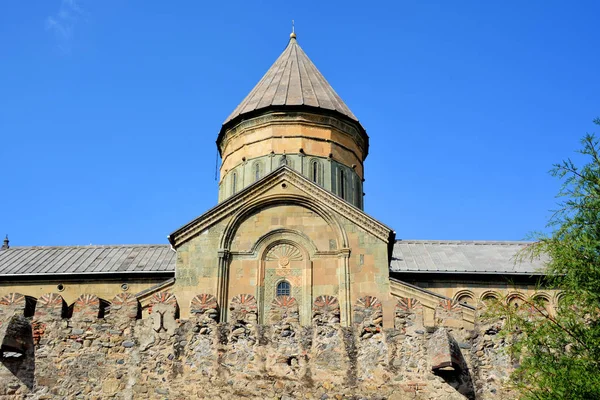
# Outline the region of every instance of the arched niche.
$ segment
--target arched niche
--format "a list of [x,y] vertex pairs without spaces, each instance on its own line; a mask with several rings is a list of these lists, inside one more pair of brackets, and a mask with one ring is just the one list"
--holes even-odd
[[470,290],[460,290],[454,295],[454,299],[457,303],[470,305],[471,306],[476,306],[475,296],[473,292]]
[[[246,202],[238,209],[225,226],[220,240],[219,261],[220,275],[218,279],[217,297],[224,305],[235,295],[243,293],[254,293],[259,303],[259,322],[266,322],[268,306],[271,302],[271,277],[266,272],[270,269],[267,254],[273,246],[287,244],[298,249],[302,257],[302,272],[294,272],[302,275],[300,292],[292,290],[292,295],[297,298],[300,308],[301,325],[310,324],[310,304],[312,300],[313,262],[316,254],[319,263],[324,263],[326,259],[330,259],[337,265],[341,263],[339,253],[347,249],[349,241],[345,230],[336,216],[329,208],[312,198],[298,194],[278,194],[256,199],[240,199]],[[294,223],[289,223],[289,218],[295,218],[288,213],[290,208],[296,208],[302,212],[309,211],[308,216],[315,225],[307,225],[302,216]],[[277,218],[282,214],[287,219],[285,223],[272,224],[268,218]],[[292,184],[283,180],[281,186],[286,186]],[[222,320],[228,320],[227,314],[222,314]],[[343,287],[349,287],[349,282],[345,282]],[[336,281],[334,285],[342,285]],[[334,279],[341,279],[336,275]],[[344,279],[350,279],[344,275]]]
[[290,296],[295,298],[298,304],[300,321],[301,325],[310,325],[311,316],[313,270],[312,259],[315,253],[314,244],[300,232],[283,231],[279,230],[267,235],[258,240],[257,252],[259,256],[259,267],[257,273],[257,296],[259,303],[259,323],[263,324],[268,323],[268,318],[273,301],[277,296],[277,288],[283,281],[290,285]]

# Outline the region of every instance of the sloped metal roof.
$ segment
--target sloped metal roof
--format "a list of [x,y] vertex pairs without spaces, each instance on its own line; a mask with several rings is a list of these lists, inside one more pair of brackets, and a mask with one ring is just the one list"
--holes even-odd
[[37,275],[70,274],[130,273],[170,272],[175,270],[176,252],[168,245],[91,245],[89,246],[31,247],[14,247],[4,250],[0,250],[0,275]]
[[390,272],[415,273],[456,273],[479,274],[513,274],[530,275],[543,274],[544,259],[530,261],[516,262],[515,255],[522,249],[530,243],[526,242],[480,241],[453,241],[397,240],[394,246],[390,268]]
[[287,46],[283,52],[259,82],[224,122],[224,125],[241,115],[273,106],[309,106],[338,112],[355,121],[359,121],[296,42],[296,38],[292,36]]

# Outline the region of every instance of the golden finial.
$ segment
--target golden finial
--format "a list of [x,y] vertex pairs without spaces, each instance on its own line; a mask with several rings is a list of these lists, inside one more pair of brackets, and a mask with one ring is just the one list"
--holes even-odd
[[292,20],[292,33],[290,35],[290,39],[296,39],[295,28],[294,24],[294,20]]

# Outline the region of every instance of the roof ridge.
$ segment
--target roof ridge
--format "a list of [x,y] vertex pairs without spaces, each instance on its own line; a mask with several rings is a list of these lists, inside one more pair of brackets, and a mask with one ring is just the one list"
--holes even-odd
[[485,245],[528,245],[534,243],[533,241],[516,241],[488,240],[437,240],[401,239],[397,239],[395,243],[420,244],[461,244],[468,245],[466,244]]
[[170,244],[112,244],[108,245],[60,245],[54,246],[50,245],[40,246],[12,246],[5,250],[15,250],[20,249],[37,250],[60,249],[65,249],[69,248],[73,249],[78,248],[86,249],[101,248],[116,248],[139,247],[170,247]]

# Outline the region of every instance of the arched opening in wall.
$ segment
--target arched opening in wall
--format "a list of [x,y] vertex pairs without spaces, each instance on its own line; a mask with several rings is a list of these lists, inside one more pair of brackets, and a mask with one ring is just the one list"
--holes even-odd
[[511,307],[515,309],[517,309],[522,306],[525,301],[524,297],[522,295],[518,294],[512,294],[507,297],[507,304]]
[[233,196],[237,191],[237,172],[233,172],[232,175],[231,188],[231,192]]
[[538,294],[534,296],[533,295],[532,302],[537,310],[541,310],[543,314],[547,315],[551,313],[552,312],[552,308],[551,308],[549,296],[548,296],[544,294]]
[[461,293],[463,294],[459,294],[456,298],[456,301],[462,304],[473,306],[475,305],[474,298],[471,294],[467,293]]
[[258,161],[253,164],[253,172],[254,182],[258,181],[261,177],[261,163]]
[[499,293],[493,292],[487,292],[482,295],[480,300],[481,302],[484,306],[488,306],[493,304],[499,301],[500,297]]
[[276,291],[276,296],[290,296],[291,294],[291,287],[290,283],[284,280],[277,284]]
[[323,179],[322,177],[323,171],[321,163],[317,160],[312,160],[310,164],[310,177],[311,181],[321,186],[323,185]]
[[35,308],[37,303],[37,299],[35,297],[29,296],[25,296],[26,302],[26,304],[24,312],[24,316],[28,318],[33,317],[35,313]]
[[554,298],[554,305],[555,309],[561,309],[566,307],[568,305],[567,304],[564,292],[559,292],[561,293],[556,294]]

